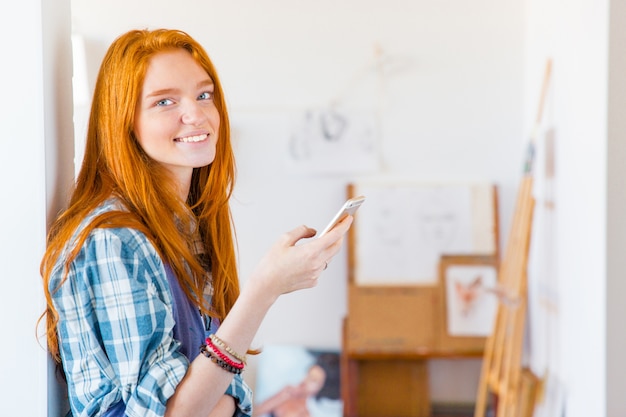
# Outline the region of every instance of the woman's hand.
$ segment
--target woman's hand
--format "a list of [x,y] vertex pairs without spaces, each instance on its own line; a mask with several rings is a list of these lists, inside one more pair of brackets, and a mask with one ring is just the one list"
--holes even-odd
[[[318,278],[329,262],[340,250],[345,236],[353,221],[352,216],[348,216],[323,236],[316,239],[310,239],[298,244],[301,240],[315,236],[316,231],[303,225],[282,235],[262,259],[246,283],[233,306],[221,324],[217,333],[234,351],[242,353],[247,351],[267,312],[280,295],[294,291],[315,286]],[[231,381],[233,377],[203,357],[194,360],[185,377],[170,400],[180,401],[181,407],[196,407],[190,399],[192,395],[202,396],[196,392],[201,391],[208,406],[217,403],[209,417],[221,417],[233,412],[232,403],[221,397],[214,390],[209,393],[205,392],[206,387],[200,381],[217,381],[221,384]],[[226,385],[220,385],[219,391],[224,392]],[[207,399],[207,394],[212,397]]]
[[297,245],[300,240],[315,236],[316,231],[305,226],[301,226],[282,235],[262,259],[250,278],[249,284],[261,285],[258,289],[265,292],[274,301],[280,295],[302,289],[314,287],[317,283],[317,279],[330,261],[339,252],[346,233],[349,229],[353,220],[353,216],[348,216],[335,227],[323,236]]

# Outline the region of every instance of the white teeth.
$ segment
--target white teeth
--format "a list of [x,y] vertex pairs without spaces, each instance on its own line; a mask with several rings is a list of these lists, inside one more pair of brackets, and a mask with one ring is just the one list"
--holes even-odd
[[201,135],[199,135],[186,137],[180,138],[177,140],[180,142],[186,143],[195,142],[199,142],[205,139],[206,139],[207,135],[205,134]]

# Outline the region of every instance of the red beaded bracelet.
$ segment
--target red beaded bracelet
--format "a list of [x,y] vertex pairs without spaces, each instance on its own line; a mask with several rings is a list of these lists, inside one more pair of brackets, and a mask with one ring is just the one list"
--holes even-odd
[[229,356],[224,353],[212,342],[211,338],[207,338],[206,341],[207,346],[211,348],[216,355],[225,362],[231,366],[238,369],[243,369],[245,365],[243,362],[236,362],[229,357]]
[[228,353],[233,357],[246,365],[246,356],[238,353],[232,349],[222,340],[215,334],[211,334],[207,339],[208,340],[210,339],[214,346],[224,349]]
[[206,357],[219,366],[223,369],[234,374],[241,374],[243,370],[232,366],[226,362],[216,356],[207,350],[207,345],[200,346],[200,352]]

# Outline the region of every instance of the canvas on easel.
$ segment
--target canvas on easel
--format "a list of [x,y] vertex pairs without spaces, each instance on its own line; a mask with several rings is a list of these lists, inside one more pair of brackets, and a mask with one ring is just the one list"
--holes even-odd
[[359,239],[354,248],[355,260],[354,283],[365,286],[438,285],[438,261],[443,254],[497,255],[498,249],[496,188],[488,182],[464,183],[424,183],[413,181],[381,180],[362,181],[353,184],[354,195],[367,195],[367,204],[362,207],[353,227],[357,229]]

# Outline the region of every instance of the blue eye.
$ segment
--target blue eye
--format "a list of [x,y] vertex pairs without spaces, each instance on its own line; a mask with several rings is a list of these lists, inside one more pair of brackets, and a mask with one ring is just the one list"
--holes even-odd
[[166,106],[172,104],[172,100],[170,99],[163,99],[156,102],[156,106]]
[[198,96],[198,99],[201,100],[212,100],[213,98],[213,92],[206,91],[208,92],[204,92]]

